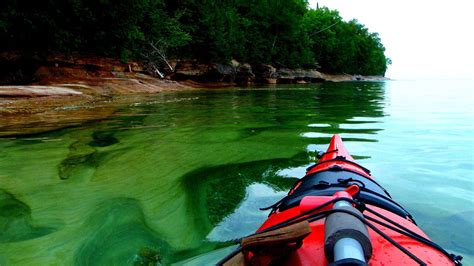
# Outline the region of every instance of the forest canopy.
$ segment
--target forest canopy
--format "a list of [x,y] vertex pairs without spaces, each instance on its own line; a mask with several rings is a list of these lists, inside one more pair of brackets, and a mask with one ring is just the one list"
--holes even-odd
[[52,52],[69,53],[92,53],[105,56],[119,57],[123,60],[140,59],[152,43],[171,58],[196,59],[202,62],[229,62],[232,58],[241,62],[271,64],[278,67],[302,68],[320,68],[324,71],[353,74],[372,75],[383,75],[390,60],[384,56],[385,49],[377,33],[372,33],[356,20],[343,21],[338,12],[326,8],[310,9],[306,0],[90,0],[40,0],[36,1],[16,0],[1,0],[0,8],[0,51],[19,51],[26,54],[44,55]]

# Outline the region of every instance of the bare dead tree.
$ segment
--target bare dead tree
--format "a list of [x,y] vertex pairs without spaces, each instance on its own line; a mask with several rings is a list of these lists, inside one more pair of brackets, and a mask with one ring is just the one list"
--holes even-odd
[[149,44],[158,55],[166,64],[173,73],[175,71],[168,61],[165,53],[167,46],[168,46],[166,42],[162,40],[159,41],[155,43],[151,42],[149,42]]
[[168,43],[164,40],[160,39],[160,40],[154,42],[150,41],[145,42],[143,51],[141,54],[145,62],[145,69],[150,73],[161,78],[165,78],[165,74],[160,70],[164,65],[172,72],[176,71],[174,69],[167,59],[166,52],[168,48]]

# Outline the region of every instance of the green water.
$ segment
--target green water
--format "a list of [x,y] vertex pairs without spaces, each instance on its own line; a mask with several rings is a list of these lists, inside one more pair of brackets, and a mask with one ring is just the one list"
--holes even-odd
[[234,89],[163,93],[152,96],[137,97],[134,101],[121,104],[119,110],[109,119],[87,123],[81,126],[30,136],[0,139],[0,265],[130,265],[183,263],[194,264],[211,263],[229,249],[220,250],[232,244],[231,240],[254,231],[268,214],[256,210],[280,199],[294,182],[314,160],[314,150],[325,150],[331,134],[340,133],[348,149],[360,163],[370,169],[377,180],[414,215],[419,225],[436,241],[451,251],[464,255],[466,262],[474,262],[473,149],[473,87],[470,81],[393,81],[384,83],[334,83],[266,88]]

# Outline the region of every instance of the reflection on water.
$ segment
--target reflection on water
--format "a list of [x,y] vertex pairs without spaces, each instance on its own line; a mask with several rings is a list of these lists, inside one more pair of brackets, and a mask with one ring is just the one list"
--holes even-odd
[[[341,134],[349,151],[373,172],[378,181],[415,215],[419,224],[436,240],[450,249],[472,255],[468,248],[471,240],[461,231],[473,224],[473,199],[463,197],[472,191],[472,158],[453,159],[453,153],[460,154],[470,147],[451,142],[451,149],[446,151],[440,137],[444,130],[437,124],[425,124],[421,132],[420,122],[427,113],[416,114],[405,101],[399,101],[396,83],[325,83],[316,85],[167,93],[139,98],[132,104],[126,103],[110,118],[76,127],[22,138],[0,138],[0,224],[4,230],[0,234],[0,264],[76,264],[80,265],[174,263],[185,260],[191,264],[216,261],[223,253],[216,250],[233,244],[231,240],[255,230],[265,218],[268,213],[255,211],[279,199],[316,159],[314,151],[325,150],[332,134]],[[466,112],[457,112],[450,121],[441,116],[433,116],[431,120],[445,123],[456,122],[457,134],[467,126],[465,120],[456,117]],[[454,200],[452,194],[439,188],[451,188],[461,197]],[[453,204],[465,206],[459,211],[454,211]],[[439,228],[454,228],[449,234]],[[422,185],[423,193],[413,194]],[[451,166],[439,166],[449,160]]]
[[252,184],[246,188],[246,194],[245,198],[239,206],[239,207],[217,224],[208,235],[207,239],[211,241],[219,241],[223,242],[241,238],[241,237],[252,233],[256,230],[255,225],[266,219],[270,211],[260,211],[259,208],[263,206],[270,206],[287,194],[286,191],[277,192],[267,185],[256,183],[258,184]]

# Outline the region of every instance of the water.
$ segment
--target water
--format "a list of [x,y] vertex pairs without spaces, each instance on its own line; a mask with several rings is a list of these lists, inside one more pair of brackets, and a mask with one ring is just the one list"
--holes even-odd
[[464,255],[466,264],[474,263],[473,150],[473,85],[466,81],[392,81],[384,83],[331,83],[263,88],[213,90],[165,93],[137,98],[133,104],[123,104],[112,117],[80,126],[36,135],[0,139],[0,265],[103,264],[131,265],[151,262],[201,264],[211,263],[228,251],[232,240],[255,230],[268,214],[257,210],[280,199],[295,181],[314,160],[314,150],[325,150],[332,134],[340,133],[348,149],[361,164],[372,170],[374,177],[403,205],[412,213],[421,227],[435,241],[451,251]]

